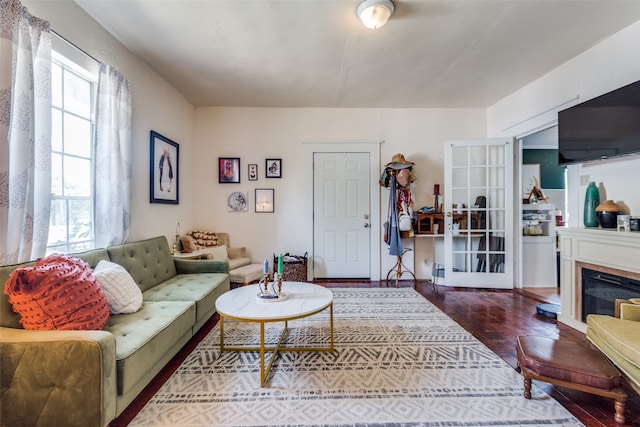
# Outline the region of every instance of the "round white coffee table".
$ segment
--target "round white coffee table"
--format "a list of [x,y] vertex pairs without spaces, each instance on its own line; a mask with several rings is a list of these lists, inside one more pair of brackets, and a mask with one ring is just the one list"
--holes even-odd
[[[329,289],[309,283],[297,282],[283,282],[282,290],[287,296],[280,301],[262,300],[257,297],[260,292],[257,284],[236,288],[225,293],[216,300],[216,310],[220,316],[220,345],[221,351],[260,351],[260,383],[263,388],[273,363],[279,352],[310,351],[332,352],[334,348],[333,305],[333,295]],[[322,312],[328,308],[330,312],[330,347],[282,347],[281,344],[288,330],[288,321],[306,317]],[[260,347],[240,346],[224,346],[224,319],[230,319],[238,321],[258,323],[260,327]],[[277,343],[273,346],[265,346],[265,323],[284,322],[284,328]],[[265,367],[264,359],[266,349],[272,352],[269,364]]]

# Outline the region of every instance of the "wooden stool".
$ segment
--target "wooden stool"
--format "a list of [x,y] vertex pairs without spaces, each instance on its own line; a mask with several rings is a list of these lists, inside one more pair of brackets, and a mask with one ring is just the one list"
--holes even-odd
[[614,399],[615,403],[615,412],[614,419],[617,423],[624,424],[625,420],[624,413],[627,394],[621,387],[621,375],[608,359],[598,351],[577,343],[536,336],[518,336],[516,345],[518,366],[521,370],[524,380],[524,398],[531,399],[531,380],[533,379],[568,388]]

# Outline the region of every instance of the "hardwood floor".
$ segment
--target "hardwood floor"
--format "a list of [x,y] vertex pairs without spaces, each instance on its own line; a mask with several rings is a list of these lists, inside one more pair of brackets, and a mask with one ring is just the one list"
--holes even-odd
[[[558,302],[553,292],[530,292],[530,290],[516,290],[512,291],[445,287],[440,285],[435,293],[430,282],[418,281],[417,290],[430,301],[462,326],[513,367],[516,368],[515,340],[518,335],[537,335],[570,340],[587,345],[584,334],[536,314],[536,305],[542,302]],[[613,421],[613,400],[533,381],[541,388],[564,406],[586,426],[621,426]],[[110,427],[126,426],[179,365],[184,359],[217,323],[219,317],[215,315],[137,398],[122,415],[111,423]],[[640,396],[627,387],[629,396],[625,414],[627,426],[640,426]],[[385,286],[385,282],[353,281],[345,281],[333,282],[324,281],[316,283],[328,287],[374,287]],[[413,286],[413,281],[403,281],[399,286]]]

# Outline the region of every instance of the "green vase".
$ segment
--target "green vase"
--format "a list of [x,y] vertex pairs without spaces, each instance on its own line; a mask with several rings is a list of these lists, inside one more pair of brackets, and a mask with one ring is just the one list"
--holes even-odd
[[594,182],[590,182],[586,189],[585,197],[584,210],[584,219],[583,217],[585,227],[597,227],[598,223],[596,213],[596,208],[600,203],[599,191]]

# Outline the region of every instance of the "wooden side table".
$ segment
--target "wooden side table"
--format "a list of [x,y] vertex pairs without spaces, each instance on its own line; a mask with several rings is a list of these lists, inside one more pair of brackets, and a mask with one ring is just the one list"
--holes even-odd
[[[426,212],[428,213],[417,213],[417,225],[416,234],[444,234],[445,222],[445,213]],[[461,214],[453,213],[452,215],[454,223],[460,223],[460,230],[464,230],[467,229],[467,214]],[[480,226],[481,214],[477,213],[471,213],[472,223],[470,229],[478,229]]]

